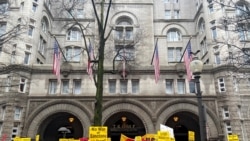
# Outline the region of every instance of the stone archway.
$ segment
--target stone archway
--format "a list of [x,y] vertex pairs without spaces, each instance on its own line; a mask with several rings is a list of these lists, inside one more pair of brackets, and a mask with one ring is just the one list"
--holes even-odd
[[[55,117],[52,115],[56,115],[59,113],[66,113],[75,117],[77,118],[75,119],[79,119],[79,124],[82,126],[83,130],[82,135],[83,137],[88,135],[88,129],[91,124],[88,112],[84,111],[83,108],[78,107],[74,105],[65,103],[65,104],[58,103],[54,102],[54,104],[49,103],[49,105],[47,108],[48,103],[38,108],[28,117],[26,125],[25,124],[26,129],[24,133],[24,136],[28,136],[32,138],[36,138],[35,137],[40,131],[45,130],[39,127],[46,123],[45,121],[50,117]],[[49,120],[46,121],[49,122]]]
[[135,136],[142,136],[146,134],[146,131],[143,122],[134,114],[130,112],[118,112],[109,117],[104,124],[104,125],[108,127],[108,133],[111,140],[115,141],[120,140],[120,135],[123,134],[126,136],[131,138],[135,138]]
[[83,135],[83,128],[81,124],[79,119],[75,116],[69,113],[65,112],[58,112],[46,118],[39,127],[38,132],[38,133],[40,136],[40,140],[45,141],[49,140],[50,141],[58,141],[60,137],[61,138],[72,138],[77,139],[82,137]]
[[193,131],[195,134],[195,140],[198,141],[199,141],[200,137],[199,124],[198,116],[194,114],[189,112],[184,111],[182,112],[177,112],[175,113],[171,116],[167,120],[165,124],[166,125],[171,128],[173,128],[174,132],[175,140],[178,141],[188,141],[188,131]]
[[[167,123],[168,119],[170,119],[174,114],[184,112],[192,113],[195,116],[193,117],[198,117],[198,108],[196,104],[196,102],[187,100],[174,100],[167,103],[160,108],[159,109],[157,112],[157,117],[160,117],[157,119],[156,126],[156,130],[159,130],[159,126],[158,125],[162,124]],[[209,107],[206,108],[207,114],[206,113],[207,127],[207,131],[208,137],[213,139],[217,139],[221,138],[219,136],[222,132],[218,119],[218,118]]]

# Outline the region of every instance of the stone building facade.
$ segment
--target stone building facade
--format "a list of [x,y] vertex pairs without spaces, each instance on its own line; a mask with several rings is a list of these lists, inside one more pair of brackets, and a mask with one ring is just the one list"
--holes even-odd
[[[156,133],[160,128],[161,123],[174,129],[176,141],[188,140],[188,131],[195,131],[195,140],[199,141],[199,119],[197,98],[195,92],[194,81],[187,81],[184,64],[180,60],[189,40],[193,51],[201,50],[197,56],[204,62],[204,68],[201,77],[201,86],[203,103],[206,110],[207,138],[212,141],[227,141],[227,135],[237,134],[240,141],[248,141],[250,137],[250,101],[249,90],[250,80],[247,76],[249,69],[241,68],[236,71],[235,66],[228,64],[228,56],[236,50],[217,42],[228,40],[241,47],[242,43],[237,40],[238,33],[230,33],[218,27],[220,19],[224,16],[233,16],[237,10],[209,0],[114,0],[112,6],[108,20],[107,31],[113,29],[107,41],[105,52],[105,68],[103,86],[104,90],[103,105],[103,125],[108,127],[109,135],[112,140],[119,140],[121,133],[131,137],[148,133]],[[76,5],[70,12],[84,28],[84,33],[87,40],[86,45],[79,29],[71,15],[64,10],[73,1],[29,0],[11,0],[0,2],[1,13],[0,30],[0,37],[7,42],[2,42],[0,56],[1,65],[0,72],[1,85],[0,102],[0,138],[5,137],[9,141],[18,136],[35,138],[36,135],[40,135],[40,141],[55,141],[62,137],[73,138],[88,137],[88,129],[93,123],[96,87],[86,71],[88,63],[86,47],[92,46],[97,52],[97,26],[90,0],[78,0]],[[54,44],[56,38],[64,55],[61,64],[61,83],[58,83],[56,76],[52,73]],[[160,78],[156,84],[154,74],[154,68],[151,64],[153,54],[156,43],[159,51],[160,69]],[[117,56],[113,67],[113,60],[117,51],[125,48],[126,59],[126,79],[122,78],[122,57]],[[19,34],[9,39],[3,34],[18,26]],[[250,40],[249,31],[244,34],[246,40]],[[239,5],[250,7],[248,2]],[[61,131],[62,127],[66,127],[67,131]]]

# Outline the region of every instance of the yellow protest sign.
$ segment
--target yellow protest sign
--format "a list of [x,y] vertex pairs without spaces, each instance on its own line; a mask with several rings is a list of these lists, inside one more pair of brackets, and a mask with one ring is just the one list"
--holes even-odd
[[68,139],[64,138],[60,138],[59,141],[68,141]]
[[239,141],[238,136],[239,135],[233,134],[232,135],[228,135],[228,141]]
[[34,140],[39,141],[39,137],[41,136],[37,135],[36,134],[36,139]]
[[136,136],[135,139],[135,141],[142,141],[142,137],[140,136]]
[[21,141],[31,141],[31,138],[21,138]]
[[170,134],[170,132],[166,131],[158,131],[157,134],[158,139],[157,137],[158,141],[171,141]]
[[107,136],[108,138],[108,128],[105,126],[90,126],[89,129],[89,140],[92,141],[106,141],[108,140]]
[[15,136],[14,141],[21,141],[21,138],[20,137],[16,137]]
[[188,131],[188,140],[190,141],[194,141],[195,139],[195,132],[193,131]]

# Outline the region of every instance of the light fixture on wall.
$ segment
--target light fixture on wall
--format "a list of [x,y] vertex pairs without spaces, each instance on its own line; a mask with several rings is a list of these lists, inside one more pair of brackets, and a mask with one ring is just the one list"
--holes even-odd
[[173,118],[174,122],[178,122],[179,118],[178,116],[174,116]]
[[74,122],[74,117],[69,117],[68,119],[70,123]]

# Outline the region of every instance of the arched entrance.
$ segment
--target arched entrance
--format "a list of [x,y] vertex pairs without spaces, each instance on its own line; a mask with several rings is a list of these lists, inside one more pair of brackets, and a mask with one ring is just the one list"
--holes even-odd
[[43,121],[39,128],[38,133],[39,134],[42,141],[58,141],[60,137],[61,138],[73,138],[77,139],[82,137],[83,135],[83,128],[79,119],[74,116],[74,115],[64,112],[59,112],[61,113],[57,113],[50,116]]
[[188,112],[179,112],[174,114],[167,120],[166,125],[174,129],[175,140],[178,141],[188,141],[188,131],[193,131],[195,134],[195,141],[200,141],[199,123],[199,121],[198,116],[192,113]]
[[108,127],[108,135],[111,139],[113,141],[119,141],[120,139],[120,135],[123,134],[127,136],[128,137],[133,138],[136,136],[142,136],[146,134],[146,131],[144,126],[141,120],[135,115],[129,112],[120,112],[113,115],[106,121],[104,125]]

